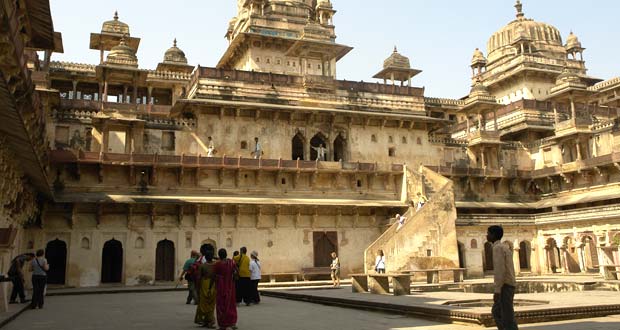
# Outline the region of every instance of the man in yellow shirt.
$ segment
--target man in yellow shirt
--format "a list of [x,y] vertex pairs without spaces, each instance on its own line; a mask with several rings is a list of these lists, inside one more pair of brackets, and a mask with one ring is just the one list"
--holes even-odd
[[249,269],[250,259],[247,255],[247,247],[241,247],[239,255],[233,258],[239,270],[239,276],[237,288],[237,304],[244,302],[248,307],[251,302],[250,292],[251,278],[250,279],[251,274]]

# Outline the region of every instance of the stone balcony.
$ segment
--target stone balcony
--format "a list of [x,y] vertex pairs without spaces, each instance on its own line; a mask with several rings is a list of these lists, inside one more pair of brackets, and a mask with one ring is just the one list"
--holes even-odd
[[500,131],[478,130],[470,133],[467,137],[469,146],[472,146],[486,144],[502,144],[500,137]]
[[572,118],[568,120],[560,122],[555,125],[555,133],[556,137],[561,137],[583,133],[587,133],[587,134],[591,133],[590,125],[594,123],[588,118],[581,118]]
[[103,102],[96,100],[72,99],[60,99],[60,110],[79,110],[83,111],[96,112],[103,110],[104,112],[109,111],[128,113],[163,115],[169,115],[172,105],[139,104],[108,102]]

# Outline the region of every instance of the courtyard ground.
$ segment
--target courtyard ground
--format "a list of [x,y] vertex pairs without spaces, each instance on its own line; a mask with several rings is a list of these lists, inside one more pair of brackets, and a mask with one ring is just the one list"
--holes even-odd
[[[45,308],[41,310],[28,310],[3,328],[9,330],[39,329],[52,330],[102,330],[147,329],[151,330],[164,329],[197,329],[192,322],[196,306],[184,304],[185,292],[166,292],[96,294],[47,297]],[[449,324],[441,323],[394,314],[373,312],[350,308],[343,308],[265,297],[260,305],[239,308],[239,329],[265,330],[270,329],[314,330],[318,329],[393,330],[425,329],[432,330],[460,330],[483,329],[476,326]],[[520,329],[537,330],[620,330],[620,316],[609,317],[525,325]]]

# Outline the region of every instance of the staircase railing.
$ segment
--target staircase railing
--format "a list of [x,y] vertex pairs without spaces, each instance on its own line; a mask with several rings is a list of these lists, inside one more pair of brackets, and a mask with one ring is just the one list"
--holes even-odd
[[456,214],[452,181],[424,167],[420,167],[418,172],[405,167],[408,200],[416,201],[418,191],[424,193],[424,184],[425,178],[435,192],[429,200],[420,210],[416,210],[412,202],[404,215],[406,220],[399,230],[397,220],[366,249],[364,253],[366,272],[373,269],[376,255],[379,250],[383,250],[386,260],[386,271],[396,271],[409,267],[409,262],[412,257],[428,257],[428,249],[433,257],[442,257],[444,264],[452,262],[454,265],[458,265],[458,255],[455,224]]

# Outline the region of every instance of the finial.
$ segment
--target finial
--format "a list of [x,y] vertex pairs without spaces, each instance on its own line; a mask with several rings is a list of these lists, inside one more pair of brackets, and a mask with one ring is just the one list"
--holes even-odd
[[114,16],[114,20],[118,20],[119,19],[118,12],[119,11],[115,11]]
[[517,18],[523,18],[524,16],[523,9],[523,5],[520,0],[517,0],[515,6],[515,7],[517,10]]
[[398,52],[397,47],[395,44],[394,49],[394,53],[397,53]]
[[173,45],[173,47],[177,47],[177,40],[178,39],[174,38]]

